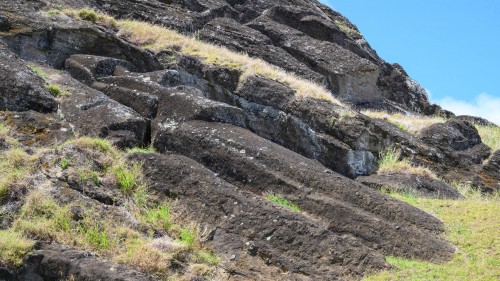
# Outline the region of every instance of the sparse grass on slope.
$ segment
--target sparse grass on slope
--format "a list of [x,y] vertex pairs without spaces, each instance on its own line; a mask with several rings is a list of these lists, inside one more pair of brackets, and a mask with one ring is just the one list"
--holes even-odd
[[0,230],[0,265],[14,266],[18,266],[22,263],[24,256],[28,254],[32,249],[34,245],[34,241],[24,238],[17,233],[9,230]]
[[294,75],[287,72],[258,58],[252,58],[245,54],[235,52],[223,47],[203,42],[194,37],[190,37],[180,34],[175,31],[158,25],[132,20],[116,20],[105,14],[96,12],[88,9],[76,10],[67,9],[62,11],[67,15],[92,22],[99,22],[113,26],[119,27],[119,35],[126,38],[133,43],[153,51],[172,50],[197,57],[209,64],[238,69],[242,71],[241,82],[251,75],[260,75],[278,81],[287,85],[296,90],[297,96],[304,96],[327,100],[333,103],[340,104],[325,88],[317,84]]
[[339,104],[326,89],[316,84],[298,77],[287,72],[260,59],[252,58],[245,54],[233,52],[224,47],[218,46],[200,41],[195,38],[184,36],[174,31],[157,25],[136,21],[127,20],[125,21],[117,21],[120,28],[120,34],[124,36],[134,43],[141,46],[145,46],[155,51],[168,50],[178,50],[182,53],[192,55],[202,59],[205,63],[240,69],[243,73],[241,80],[252,75],[260,75],[286,84],[297,91],[297,95],[302,96],[308,96],[320,99],[324,99]]
[[446,224],[446,238],[458,248],[457,252],[451,261],[439,264],[416,260],[412,260],[396,257],[387,257],[387,261],[394,266],[393,270],[386,271],[367,277],[364,281],[401,280],[443,280],[466,281],[474,280],[491,281],[500,280],[500,215],[500,197],[496,195],[485,195],[473,190],[469,186],[462,185],[459,189],[466,198],[465,200],[446,200],[419,198],[395,193],[391,195],[435,215]]
[[423,129],[433,124],[440,123],[445,123],[446,119],[439,117],[416,116],[410,115],[405,115],[398,113],[394,114],[390,114],[382,111],[371,111],[367,110],[361,112],[371,118],[382,119],[388,122],[397,126],[402,130],[413,134],[417,134]]
[[[130,265],[138,269],[158,277],[175,276],[175,280],[189,280],[196,277],[213,275],[219,260],[207,247],[200,242],[200,233],[197,227],[190,223],[183,227],[186,221],[173,215],[168,201],[161,201],[156,197],[150,196],[142,175],[142,168],[139,163],[131,164],[125,161],[125,153],[112,146],[107,140],[84,137],[68,141],[54,149],[43,149],[40,155],[50,155],[54,157],[53,161],[43,165],[51,165],[62,170],[66,173],[77,175],[80,181],[90,181],[97,186],[101,185],[101,178],[108,179],[100,188],[121,190],[126,203],[121,207],[103,208],[97,203],[91,203],[88,199],[75,199],[69,203],[61,204],[53,196],[53,191],[63,187],[55,186],[27,186],[29,194],[23,201],[23,205],[19,212],[13,214],[13,221],[10,229],[0,230],[0,265],[18,266],[33,247],[35,241],[52,241],[81,249],[94,251],[109,260]],[[29,155],[18,146],[0,153],[0,186],[4,186],[5,180],[8,178],[7,191],[15,184],[20,184],[22,180],[31,178],[40,167],[34,156]],[[182,270],[172,269],[172,265],[182,258]],[[0,134],[8,135],[8,129],[2,126]],[[79,214],[76,219],[72,211],[77,209]],[[123,213],[124,218],[117,219],[116,214]],[[78,162],[77,158],[88,157]]]
[[392,148],[386,150],[382,152],[378,161],[378,167],[377,174],[411,174],[425,176],[434,179],[438,178],[431,170],[425,167],[413,166],[408,158],[401,158],[401,151],[398,149]]
[[500,127],[490,126],[483,126],[477,125],[475,126],[478,131],[483,143],[489,146],[493,151],[500,150]]

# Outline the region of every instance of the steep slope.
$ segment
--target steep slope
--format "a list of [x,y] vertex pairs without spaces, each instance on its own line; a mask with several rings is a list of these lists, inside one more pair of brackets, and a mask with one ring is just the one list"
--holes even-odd
[[[95,267],[101,259],[73,259],[84,250],[100,251],[107,265],[122,264],[125,280],[166,277],[245,280],[338,280],[358,278],[370,272],[387,268],[386,255],[441,262],[451,258],[456,248],[443,239],[444,224],[434,216],[352,180],[357,176],[375,173],[378,155],[387,147],[400,147],[402,155],[450,180],[471,180],[487,189],[496,190],[495,155],[483,166],[491,152],[468,121],[453,120],[428,127],[418,135],[408,133],[385,121],[371,118],[334,99],[370,107],[421,112],[434,110],[419,87],[400,68],[383,63],[346,19],[314,1],[257,1],[105,1],[67,1],[67,6],[93,5],[121,17],[133,17],[195,33],[194,39],[157,26],[135,21],[118,21],[90,10],[48,10],[57,6],[53,1],[2,2],[0,44],[0,104],[2,128],[0,141],[1,159],[7,168],[13,152],[23,150],[24,155],[41,155],[26,172],[34,173],[33,180],[22,182],[15,172],[1,178],[1,229],[25,239],[50,240],[58,245],[34,244],[34,253],[17,264],[24,264],[23,268],[1,268],[0,273],[13,280],[34,274],[43,280],[62,279],[108,278],[110,273]],[[55,235],[36,236],[17,227],[27,218],[25,210],[38,191],[72,212],[61,225],[57,214],[40,214],[55,220]],[[152,207],[140,205],[141,189],[147,187],[156,204],[171,204],[181,219],[197,225],[200,249],[176,245],[175,239],[192,242],[190,228],[179,229],[168,222],[163,228],[140,215],[150,216]],[[98,247],[64,239],[68,233],[82,235],[82,212],[87,214],[99,209],[91,218],[97,222],[110,221],[110,230],[100,223],[98,229],[117,239],[111,251],[103,251]],[[156,150],[124,156],[105,143],[103,152],[101,140],[94,140],[92,146],[79,147],[77,136],[103,137],[121,149],[151,146]],[[121,192],[115,181],[101,181],[111,174],[128,182],[122,171],[142,171],[141,185],[132,185]],[[135,238],[161,262],[151,267],[143,263]],[[198,39],[218,42],[262,59],[269,63],[204,43]],[[47,273],[50,259],[56,260],[62,275],[57,278]],[[89,168],[84,185],[76,170],[79,166]],[[132,230],[124,234],[113,223],[123,223]],[[269,201],[269,194],[281,198],[282,205]],[[65,172],[69,161],[73,161],[73,173]],[[271,64],[296,72],[296,77]],[[220,257],[205,256],[210,248]],[[325,90],[307,79],[326,85]],[[72,210],[78,204],[83,210]]]
[[380,58],[363,37],[354,25],[341,15],[315,0],[245,1],[124,1],[106,0],[87,4],[95,6],[114,16],[148,21],[172,28],[182,33],[195,34],[201,40],[215,43],[234,50],[247,53],[251,56],[261,58],[270,63],[326,86],[337,98],[358,106],[396,111],[407,110],[428,114],[445,113],[437,106],[429,103],[425,90],[406,74],[402,67],[396,64],[392,65]]

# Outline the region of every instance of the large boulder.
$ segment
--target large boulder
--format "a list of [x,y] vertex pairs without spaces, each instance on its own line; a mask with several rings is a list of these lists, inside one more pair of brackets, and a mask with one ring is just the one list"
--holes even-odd
[[419,138],[428,144],[454,151],[464,151],[482,143],[481,139],[476,128],[470,123],[466,121],[455,120],[451,120],[444,123],[439,123],[431,125],[420,132]]
[[44,80],[31,70],[24,64],[11,52],[0,43],[0,110],[23,111],[34,110],[40,112],[52,112],[57,110],[57,103],[46,89]]

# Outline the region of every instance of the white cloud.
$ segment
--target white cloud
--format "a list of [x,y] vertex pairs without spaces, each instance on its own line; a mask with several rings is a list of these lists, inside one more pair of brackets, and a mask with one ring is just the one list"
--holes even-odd
[[437,100],[432,101],[438,104],[443,108],[451,111],[457,115],[470,115],[482,117],[488,120],[500,125],[500,97],[490,95],[486,93],[481,93],[475,97],[474,101],[470,102],[456,99],[452,97],[447,97]]

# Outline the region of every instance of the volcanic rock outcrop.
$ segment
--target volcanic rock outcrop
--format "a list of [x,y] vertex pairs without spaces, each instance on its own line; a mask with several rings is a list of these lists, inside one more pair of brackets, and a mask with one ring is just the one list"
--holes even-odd
[[[209,233],[203,240],[221,259],[221,266],[230,280],[339,280],[362,277],[368,273],[389,268],[383,257],[387,255],[443,262],[452,257],[455,247],[441,237],[445,227],[438,218],[362,184],[369,181],[355,178],[374,174],[380,152],[389,147],[398,147],[415,164],[428,167],[447,180],[470,181],[485,189],[498,190],[498,151],[484,164],[491,153],[469,121],[453,120],[427,128],[417,135],[410,134],[383,120],[370,118],[356,110],[360,108],[384,109],[394,112],[451,115],[428,101],[425,91],[396,64],[392,65],[382,60],[347,19],[315,0],[242,1],[144,1],[102,0],[60,1],[73,8],[90,6],[120,18],[131,18],[163,25],[266,61],[287,71],[325,86],[343,105],[297,94],[296,88],[260,74],[246,76],[237,68],[212,64],[199,57],[176,49],[153,52],[134,45],[118,32],[119,27],[81,20],[62,13],[51,14],[46,11],[57,6],[51,1],[0,2],[0,120],[23,146],[30,148],[60,145],[77,136],[103,137],[120,148],[153,146],[157,154],[132,153],[126,161],[141,163],[147,185],[161,199],[173,199],[183,214]],[[9,280],[33,278],[40,280],[95,280],[149,280],[155,278],[126,265],[117,265],[68,246],[40,243],[19,269],[0,269],[0,277]],[[102,211],[125,205],[127,198],[108,185],[79,186],[67,177],[50,177],[51,188],[65,187],[52,193],[61,198],[84,198]],[[302,210],[297,213],[266,200],[268,194],[281,194]],[[13,212],[18,212],[26,194],[10,197]],[[435,187],[454,200],[462,197],[447,185]],[[63,93],[54,98],[47,88],[48,84],[61,86]],[[10,149],[10,143],[0,137],[0,151]],[[1,219],[0,227],[8,229],[10,221]],[[101,262],[119,272],[115,275],[102,266]],[[74,158],[80,159],[83,152],[76,150]],[[54,276],[50,270],[58,270],[62,274]],[[432,191],[432,183],[424,187]]]

